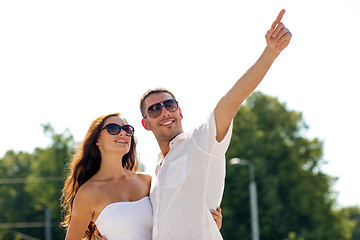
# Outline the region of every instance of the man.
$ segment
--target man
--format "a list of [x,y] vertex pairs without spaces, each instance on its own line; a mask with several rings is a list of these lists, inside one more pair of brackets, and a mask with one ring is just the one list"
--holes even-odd
[[156,167],[156,179],[153,179],[153,184],[150,196],[153,207],[153,239],[160,240],[179,239],[194,239],[198,240],[223,239],[209,211],[220,205],[224,187],[225,169],[225,154],[231,138],[232,120],[243,101],[251,94],[261,81],[274,61],[283,49],[287,47],[291,38],[291,34],[281,21],[286,10],[282,10],[265,36],[267,44],[262,54],[256,62],[234,85],[220,100],[206,123],[186,135],[183,131],[181,121],[183,116],[174,95],[166,89],[159,89],[149,90],[141,99],[140,107],[143,118],[142,123],[145,129],[153,132],[161,150],[160,158]]

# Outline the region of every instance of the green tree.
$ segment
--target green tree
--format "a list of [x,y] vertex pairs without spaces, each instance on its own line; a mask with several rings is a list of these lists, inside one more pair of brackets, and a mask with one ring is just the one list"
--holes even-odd
[[[11,184],[5,180],[10,179],[15,180],[15,182],[21,180],[29,174],[29,167],[34,157],[31,154],[22,152],[16,153],[10,149],[0,160],[0,174],[2,181],[0,185],[0,223],[4,223],[25,222],[29,220],[25,217],[31,215],[32,209],[30,202],[25,200],[30,199],[29,195],[24,188],[24,184]],[[0,229],[0,239],[11,239],[12,234],[10,229]]]
[[39,219],[43,219],[43,212],[45,208],[49,208],[51,212],[51,216],[52,221],[55,225],[53,229],[53,239],[64,239],[63,230],[59,228],[59,224],[61,221],[61,211],[59,201],[63,184],[65,177],[65,167],[73,151],[74,142],[71,133],[67,130],[60,134],[56,132],[50,124],[43,124],[44,134],[51,139],[51,143],[49,147],[44,149],[39,148],[35,149],[34,156],[34,160],[30,166],[30,174],[28,175],[28,179],[37,178],[44,178],[45,181],[33,183],[26,183],[26,189],[31,197],[34,210],[42,212],[38,217]]
[[49,207],[53,214],[57,214],[59,210],[59,204],[52,199],[59,199],[61,195],[61,191],[64,179],[65,171],[65,166],[72,152],[74,143],[73,141],[73,137],[67,129],[64,133],[58,134],[56,133],[50,124],[43,125],[44,133],[52,140],[50,147],[43,149],[39,148],[35,149],[34,156],[34,160],[30,166],[30,173],[27,177],[30,179],[40,177],[45,178],[46,182],[28,183],[26,186],[27,191],[37,200],[34,204],[35,209],[41,209],[45,206]]
[[340,210],[340,214],[350,220],[352,224],[352,240],[360,240],[360,208],[356,206],[352,206],[350,207],[346,207]]
[[[248,160],[254,163],[258,194],[258,208],[261,239],[314,239],[318,240],[327,239],[350,239],[350,234],[347,227],[348,222],[333,210],[335,200],[331,191],[331,186],[336,179],[329,177],[321,171],[322,159],[322,142],[317,139],[308,139],[304,137],[307,126],[303,120],[301,113],[287,110],[285,104],[281,103],[276,99],[255,91],[239,110],[234,119],[234,126],[232,139],[226,157],[229,160],[236,157]],[[244,167],[227,163],[227,175],[224,196],[222,204],[224,220],[222,232],[225,239],[251,239],[248,184],[249,180],[248,169]]]
[[[51,220],[53,224],[52,231],[52,239],[64,239],[64,231],[58,226],[61,220],[60,207],[59,201],[64,180],[65,174],[65,166],[70,156],[73,152],[74,141],[72,136],[67,130],[60,134],[56,133],[50,124],[43,125],[44,133],[51,138],[51,145],[46,148],[36,148],[33,154],[20,152],[8,151],[4,157],[0,161],[0,172],[2,177],[10,179],[21,178],[26,180],[15,184],[4,184],[0,185],[0,210],[2,213],[0,219],[2,223],[27,222],[44,222],[44,209],[48,207],[51,211]],[[16,230],[27,235],[42,239],[44,238],[44,229],[40,228],[26,228]],[[0,239],[16,239],[16,235],[12,229],[0,229]]]

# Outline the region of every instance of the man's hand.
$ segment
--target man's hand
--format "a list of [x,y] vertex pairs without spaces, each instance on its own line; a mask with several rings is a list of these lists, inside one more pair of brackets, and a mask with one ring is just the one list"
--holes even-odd
[[281,21],[283,16],[285,12],[284,8],[283,10],[281,10],[276,19],[273,23],[265,36],[267,43],[267,47],[274,51],[278,54],[284,49],[288,46],[289,43],[292,36],[291,32],[289,31]]
[[210,210],[213,217],[219,230],[221,229],[222,223],[222,218],[221,209],[222,208],[218,207],[215,212],[215,210]]

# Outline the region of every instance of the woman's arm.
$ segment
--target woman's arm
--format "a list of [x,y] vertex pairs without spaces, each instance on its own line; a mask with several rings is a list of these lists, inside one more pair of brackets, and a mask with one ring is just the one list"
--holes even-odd
[[87,193],[86,189],[82,189],[80,188],[76,195],[74,200],[70,223],[69,224],[66,235],[66,240],[82,240],[86,231],[87,227],[92,219],[93,211],[91,207],[92,197],[90,196],[92,195]]

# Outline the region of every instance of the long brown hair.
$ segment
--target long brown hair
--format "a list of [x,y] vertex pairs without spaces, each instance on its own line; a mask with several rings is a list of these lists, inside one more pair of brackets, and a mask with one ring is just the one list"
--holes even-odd
[[[63,211],[64,219],[61,225],[67,229],[71,219],[72,207],[75,196],[80,187],[87,181],[100,169],[101,159],[101,154],[96,142],[103,127],[105,121],[110,117],[120,117],[119,112],[98,117],[92,122],[82,143],[75,154],[73,156],[68,168],[69,172],[62,191],[61,204]],[[129,152],[122,157],[122,165],[126,170],[137,171],[138,163],[136,152],[136,142],[134,136],[131,136],[131,144]],[[94,235],[95,224],[91,221],[85,233],[85,239],[92,239]]]

